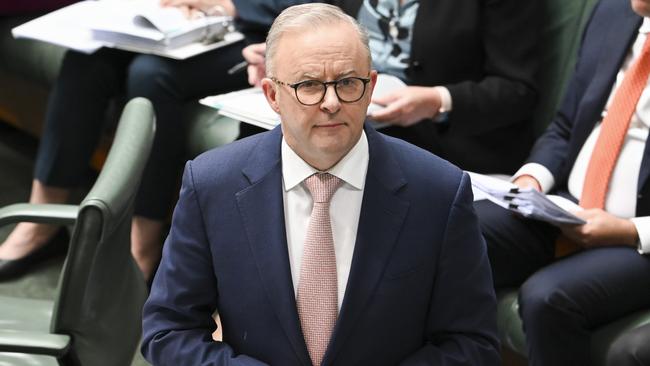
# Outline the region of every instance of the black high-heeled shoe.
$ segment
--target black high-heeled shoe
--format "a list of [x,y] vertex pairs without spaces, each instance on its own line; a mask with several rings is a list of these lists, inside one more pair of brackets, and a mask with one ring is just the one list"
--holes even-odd
[[20,258],[11,260],[6,260],[0,259],[0,281],[2,281],[17,277],[29,271],[32,267],[49,259],[65,254],[67,251],[69,240],[69,235],[66,228],[62,227],[46,244],[26,255]]

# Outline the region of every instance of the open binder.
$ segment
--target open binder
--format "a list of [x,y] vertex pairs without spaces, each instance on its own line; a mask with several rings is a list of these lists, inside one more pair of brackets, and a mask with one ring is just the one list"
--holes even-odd
[[86,53],[91,53],[102,47],[118,48],[141,53],[150,53],[177,59],[183,59],[242,40],[244,35],[233,30],[231,17],[223,16],[215,16],[187,19],[178,8],[170,7],[163,8],[158,5],[158,0],[100,0],[79,2],[50,13],[17,27],[12,30],[14,37],[36,39]]
[[567,224],[578,225],[587,223],[570,212],[571,211],[578,211],[583,209],[573,202],[560,196],[554,195],[546,195],[532,188],[526,189],[521,189],[509,182],[492,177],[472,172],[467,172],[470,176],[475,200],[486,199],[504,208],[517,213],[525,217],[547,222],[555,226]]

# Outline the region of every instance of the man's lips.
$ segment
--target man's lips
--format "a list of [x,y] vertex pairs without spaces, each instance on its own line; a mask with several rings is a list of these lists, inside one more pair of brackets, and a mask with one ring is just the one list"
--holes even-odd
[[322,124],[318,124],[314,126],[316,127],[321,128],[333,128],[345,125],[345,123],[326,123]]

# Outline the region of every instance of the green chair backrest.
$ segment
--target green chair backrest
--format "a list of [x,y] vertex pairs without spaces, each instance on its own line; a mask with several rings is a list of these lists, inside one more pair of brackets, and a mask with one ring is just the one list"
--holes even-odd
[[540,92],[539,99],[535,112],[533,122],[536,137],[540,135],[551,121],[561,102],[567,82],[573,71],[584,27],[597,0],[543,0],[541,6],[543,19],[542,24],[539,54],[541,58],[540,67],[537,77]]
[[109,365],[122,366],[130,364],[140,339],[141,309],[147,293],[143,278],[131,255],[130,246],[130,233],[133,203],[140,179],[152,145],[155,126],[153,107],[149,101],[143,98],[137,98],[130,101],[125,107],[119,123],[115,138],[104,166],[95,184],[81,204],[70,244],[69,252],[62,270],[51,326],[51,332],[72,335],[72,346],[68,359],[75,364],[98,366]]

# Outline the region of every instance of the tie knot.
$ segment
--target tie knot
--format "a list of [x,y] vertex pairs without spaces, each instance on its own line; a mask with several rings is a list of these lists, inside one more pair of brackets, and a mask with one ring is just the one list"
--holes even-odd
[[310,192],[315,204],[316,203],[328,203],[335,192],[342,183],[341,179],[329,173],[316,173],[305,179],[305,184]]

